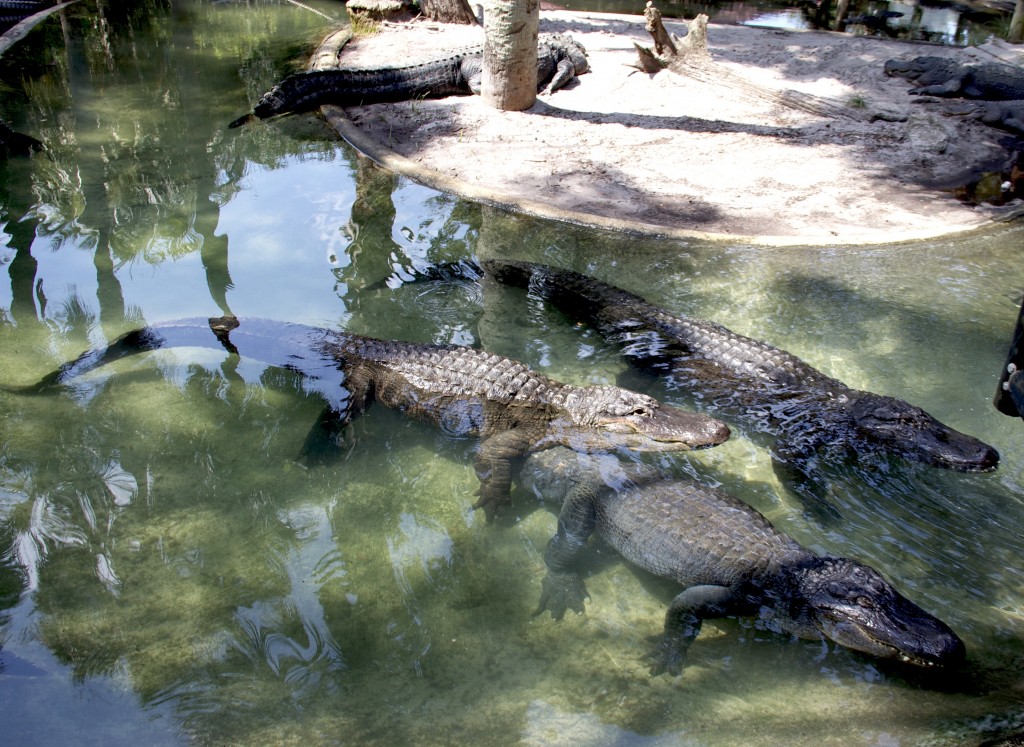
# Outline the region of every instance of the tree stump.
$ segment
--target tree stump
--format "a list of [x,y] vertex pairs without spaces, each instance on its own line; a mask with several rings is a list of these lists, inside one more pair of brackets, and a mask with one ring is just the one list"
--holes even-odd
[[424,16],[431,20],[442,23],[449,23],[471,25],[477,25],[477,19],[467,0],[420,0],[420,6]]
[[398,22],[411,20],[415,15],[410,6],[401,0],[347,0],[346,9],[352,17],[373,22],[387,21]]
[[645,72],[653,73],[670,66],[692,62],[701,62],[710,58],[707,43],[707,29],[708,17],[701,13],[688,23],[688,34],[682,39],[669,34],[663,25],[661,13],[654,7],[653,2],[649,0],[644,13],[646,20],[646,30],[651,34],[655,45],[653,51],[633,42],[639,57],[639,63],[635,66]]
[[663,25],[661,12],[654,5],[652,0],[648,0],[645,7],[644,14],[646,21],[645,28],[651,35],[653,39],[655,47],[655,54],[660,55],[667,50],[669,54],[674,56],[677,52],[676,47]]

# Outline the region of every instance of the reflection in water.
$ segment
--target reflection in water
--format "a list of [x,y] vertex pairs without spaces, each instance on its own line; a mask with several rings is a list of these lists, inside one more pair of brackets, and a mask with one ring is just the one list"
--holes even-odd
[[[876,248],[773,249],[640,240],[516,218],[503,218],[381,172],[338,145],[315,115],[295,116],[228,132],[225,124],[298,64],[328,26],[319,15],[276,3],[145,2],[116,7],[84,2],[54,16],[0,58],[5,93],[0,118],[46,142],[47,152],[0,163],[0,347],[0,385],[26,385],[83,350],[146,322],[229,313],[324,325],[382,338],[482,344],[574,384],[624,382],[684,406],[693,396],[630,373],[618,352],[593,332],[516,290],[463,284],[385,286],[403,268],[495,255],[559,265],[604,278],[672,309],[778,344],[851,385],[902,397],[1000,448],[1004,462],[992,475],[959,475],[899,464],[824,465],[820,473],[842,518],[805,516],[799,497],[775,476],[763,437],[738,425],[728,444],[684,458],[657,456],[655,463],[721,487],[752,504],[784,532],[817,552],[850,555],[880,569],[906,594],[957,629],[968,645],[969,665],[954,685],[909,679],[847,651],[781,638],[743,619],[707,625],[681,678],[649,678],[642,657],[676,589],[631,569],[601,547],[591,555],[588,613],[558,622],[533,617],[553,515],[520,492],[515,519],[489,526],[474,511],[473,446],[378,407],[357,422],[343,452],[325,466],[305,468],[294,460],[324,401],[291,371],[185,350],[120,362],[98,379],[44,397],[0,396],[0,697],[7,706],[0,741],[57,743],[88,735],[105,744],[236,743],[657,743],[706,745],[961,744],[1021,722],[1024,598],[1018,531],[1024,517],[1020,425],[990,408],[991,394],[1024,286],[1016,259],[1023,233],[1016,227],[964,241]],[[308,0],[322,13],[338,13],[327,0]]]
[[[329,675],[345,668],[342,652],[327,623],[318,596],[321,586],[334,580],[344,579],[346,572],[330,532],[329,511],[315,506],[291,509],[279,519],[296,533],[297,546],[285,548],[286,556],[275,559],[288,575],[289,589],[288,597],[278,600],[261,599],[251,606],[237,609],[234,616],[243,636],[231,644],[258,667],[264,664],[290,688],[291,700],[297,704],[326,687],[325,695],[336,691],[336,684]],[[292,636],[284,631],[300,630]]]

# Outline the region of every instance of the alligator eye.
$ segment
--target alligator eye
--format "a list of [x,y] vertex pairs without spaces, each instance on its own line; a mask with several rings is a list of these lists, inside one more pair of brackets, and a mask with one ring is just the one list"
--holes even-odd
[[826,584],[825,588],[828,593],[834,597],[841,598],[846,595],[846,589],[842,584],[833,581]]
[[649,413],[646,408],[637,408],[630,413],[631,416],[647,416]]
[[874,600],[869,597],[863,596],[857,598],[856,602],[858,606],[867,609],[875,609],[876,605]]

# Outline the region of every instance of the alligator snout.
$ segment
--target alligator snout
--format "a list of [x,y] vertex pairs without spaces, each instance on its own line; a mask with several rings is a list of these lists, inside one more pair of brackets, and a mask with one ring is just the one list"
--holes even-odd
[[731,431],[727,424],[713,418],[707,418],[707,422],[704,427],[702,433],[702,437],[705,442],[700,448],[720,445],[729,439],[731,435]]

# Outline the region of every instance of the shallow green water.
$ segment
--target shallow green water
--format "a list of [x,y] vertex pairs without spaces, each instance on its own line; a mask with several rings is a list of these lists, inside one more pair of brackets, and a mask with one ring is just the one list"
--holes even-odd
[[0,742],[14,744],[305,744],[958,745],[1024,721],[1024,577],[1020,558],[1024,497],[1024,424],[997,414],[990,403],[1024,284],[1024,228],[1007,228],[973,239],[885,247],[776,249],[639,240],[510,217],[457,201],[363,165],[311,115],[229,131],[224,126],[296,63],[331,23],[294,5],[182,3],[99,20],[92,5],[75,6],[44,23],[0,59],[0,117],[46,142],[51,155],[3,162],[0,199],[0,384],[28,384],[88,347],[149,321],[232,313],[319,324],[385,338],[481,344],[572,383],[622,381],[684,405],[688,397],[630,373],[613,348],[519,291],[454,284],[382,285],[398,268],[496,253],[590,272],[663,305],[781,345],[851,385],[903,397],[1000,449],[1003,463],[995,474],[961,475],[895,463],[871,471],[836,465],[823,475],[839,517],[814,511],[773,475],[764,439],[741,429],[722,447],[663,463],[727,488],[810,548],[868,561],[961,634],[971,652],[968,668],[947,680],[926,680],[831,646],[778,636],[744,619],[706,625],[681,678],[649,678],[642,657],[675,590],[625,566],[607,551],[593,553],[587,614],[557,622],[533,616],[554,515],[520,493],[514,519],[489,525],[474,511],[473,445],[376,407],[354,424],[344,453],[325,466],[305,468],[294,459],[323,403],[292,374],[202,351],[174,350],[127,360],[50,397],[0,394],[0,699],[4,704]]

